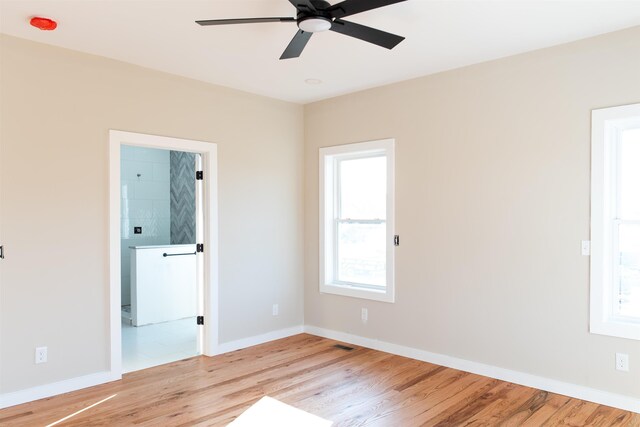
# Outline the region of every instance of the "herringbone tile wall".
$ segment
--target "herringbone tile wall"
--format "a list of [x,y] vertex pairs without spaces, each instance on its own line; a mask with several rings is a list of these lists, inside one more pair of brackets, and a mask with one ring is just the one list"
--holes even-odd
[[183,152],[171,151],[170,156],[170,213],[171,217],[170,226],[171,244],[195,244],[196,209],[195,202],[195,154]]

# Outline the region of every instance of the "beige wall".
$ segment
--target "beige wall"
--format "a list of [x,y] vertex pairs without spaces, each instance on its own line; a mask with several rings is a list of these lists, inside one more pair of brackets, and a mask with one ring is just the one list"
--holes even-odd
[[[225,342],[302,323],[303,189],[305,193],[304,306],[306,323],[640,398],[640,384],[635,366],[640,366],[640,342],[588,334],[588,258],[580,256],[580,241],[589,236],[589,179],[590,109],[640,101],[640,27],[621,32],[311,104],[304,108],[305,153],[303,162],[303,108],[114,61],[8,37],[0,36],[0,241],[7,246],[7,259],[0,262],[0,392],[9,392],[108,369],[108,165],[107,148],[108,128],[217,142],[219,146],[220,224],[221,342]],[[319,147],[390,137],[397,138],[396,230],[402,237],[396,256],[397,303],[387,304],[318,293],[318,206],[317,155]],[[614,352],[629,352],[632,371],[624,374],[613,370]],[[49,363],[33,365],[34,346],[49,346]],[[369,323],[360,323],[360,307],[369,307]],[[271,303],[280,303],[280,317],[271,317]]]
[[[115,61],[4,36],[0,38],[1,82],[0,236],[8,257],[0,263],[0,392],[9,392],[108,369],[108,129],[114,129],[208,141],[218,143],[219,162],[220,250],[220,339],[224,342],[302,324],[302,216],[303,111],[302,107],[141,68]],[[50,362],[39,366],[33,363],[35,346],[48,345]],[[271,317],[271,304],[280,303],[280,317]]]
[[[581,256],[581,239],[589,239],[590,167],[590,111],[596,108],[640,102],[640,26],[624,31],[306,105],[305,110],[305,324],[312,325],[640,398],[640,342],[589,334],[589,258]],[[318,293],[318,147],[396,137],[396,232],[401,235],[401,245],[396,251],[396,303],[391,304]],[[624,352],[630,355],[631,372],[625,373],[614,371],[614,352]],[[365,326],[360,322],[360,307],[369,308],[369,321]]]

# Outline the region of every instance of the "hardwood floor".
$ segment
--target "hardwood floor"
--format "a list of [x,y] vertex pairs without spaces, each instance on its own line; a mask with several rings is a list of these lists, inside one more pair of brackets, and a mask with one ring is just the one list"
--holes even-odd
[[602,426],[640,426],[640,415],[600,405],[369,349],[356,347],[351,351],[334,347],[338,342],[304,334],[211,358],[197,357],[124,375],[123,380],[17,406],[0,411],[0,426],[46,426],[98,402],[102,402],[56,425],[63,426],[131,425],[150,426],[224,426],[265,395],[319,416],[334,421],[334,426],[539,426],[543,425]]

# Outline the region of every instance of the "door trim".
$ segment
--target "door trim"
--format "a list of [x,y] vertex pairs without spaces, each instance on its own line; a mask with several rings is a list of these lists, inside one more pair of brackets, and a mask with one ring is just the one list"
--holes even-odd
[[110,129],[109,134],[109,285],[110,372],[119,379],[122,375],[121,320],[121,250],[120,191],[120,145],[127,145],[174,150],[201,154],[204,174],[203,187],[203,241],[205,249],[203,256],[203,297],[205,322],[201,342],[202,354],[209,356],[218,355],[219,341],[219,321],[218,232],[218,217],[217,144],[208,142],[128,132]]

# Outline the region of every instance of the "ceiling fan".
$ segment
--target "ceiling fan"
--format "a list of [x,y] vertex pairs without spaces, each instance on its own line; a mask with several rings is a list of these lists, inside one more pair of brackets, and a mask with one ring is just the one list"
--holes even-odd
[[342,18],[367,11],[407,0],[346,0],[333,5],[324,0],[289,0],[297,10],[297,17],[278,17],[200,20],[195,22],[201,26],[218,25],[279,22],[296,22],[299,29],[279,59],[296,58],[300,56],[313,33],[329,30],[365,41],[391,50],[405,38],[403,37],[369,27],[343,20]]

